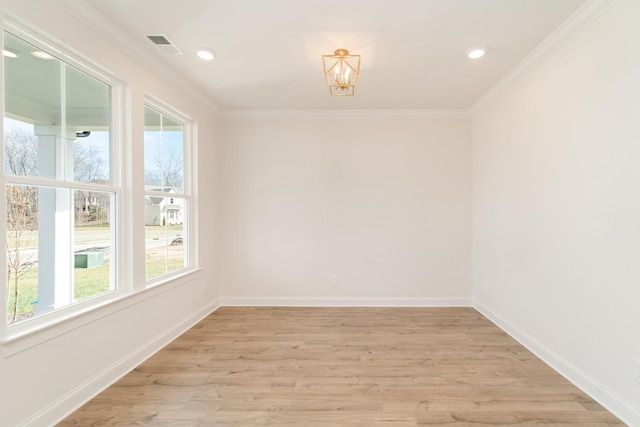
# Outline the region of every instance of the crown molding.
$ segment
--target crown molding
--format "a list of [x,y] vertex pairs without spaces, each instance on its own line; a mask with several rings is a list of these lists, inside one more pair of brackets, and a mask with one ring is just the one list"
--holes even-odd
[[166,83],[186,93],[199,102],[215,111],[221,109],[211,99],[203,95],[202,91],[185,80],[183,76],[170,70],[162,61],[158,59],[146,49],[136,40],[128,35],[95,9],[82,0],[51,0],[51,2],[65,11],[70,15],[107,40],[139,63]]
[[217,113],[226,118],[259,117],[271,118],[282,117],[419,117],[437,119],[465,119],[470,118],[470,112],[467,110],[221,110]]
[[479,109],[489,101],[507,90],[534,70],[559,49],[584,29],[619,0],[589,0],[546,38],[532,51],[470,107],[469,112],[473,113]]
[[99,34],[169,84],[185,92],[223,117],[260,117],[311,116],[392,117],[423,117],[443,119],[456,119],[467,118],[493,98],[507,90],[535,69],[559,49],[619,0],[589,0],[546,38],[530,53],[473,104],[469,109],[451,110],[223,110],[209,98],[203,95],[202,91],[188,82],[179,74],[171,71],[165,64],[146,49],[137,41],[113,24],[95,9],[81,0],[50,0],[55,4]]

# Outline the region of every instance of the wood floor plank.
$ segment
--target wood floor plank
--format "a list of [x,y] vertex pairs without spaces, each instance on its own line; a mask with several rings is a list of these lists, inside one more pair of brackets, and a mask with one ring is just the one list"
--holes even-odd
[[239,426],[262,425],[304,426],[416,426],[530,425],[621,426],[625,425],[472,308],[310,308],[226,307],[209,316],[154,356],[64,420],[59,426]]

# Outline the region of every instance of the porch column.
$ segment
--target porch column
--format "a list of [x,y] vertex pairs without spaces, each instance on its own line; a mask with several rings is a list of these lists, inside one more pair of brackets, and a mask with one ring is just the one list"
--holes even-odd
[[[38,192],[38,303],[35,308],[35,314],[41,314],[70,304],[73,297],[72,274],[73,270],[72,247],[73,209],[71,192],[67,189],[44,188],[40,187]],[[38,138],[38,173],[41,178],[63,179],[64,169],[68,170],[69,164],[73,167],[73,141],[59,136],[55,127],[51,126],[35,125],[35,133]],[[62,158],[64,152],[66,159]]]

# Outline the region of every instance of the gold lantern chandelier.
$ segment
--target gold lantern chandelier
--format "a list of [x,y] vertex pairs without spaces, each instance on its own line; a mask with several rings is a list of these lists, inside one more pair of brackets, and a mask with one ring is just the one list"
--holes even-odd
[[347,49],[338,49],[331,55],[322,55],[324,72],[331,96],[352,96],[354,95],[360,71],[360,55],[351,55]]

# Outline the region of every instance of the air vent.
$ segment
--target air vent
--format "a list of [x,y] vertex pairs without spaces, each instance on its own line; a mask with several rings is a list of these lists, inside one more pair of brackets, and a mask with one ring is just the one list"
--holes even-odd
[[164,35],[147,35],[146,37],[163,53],[167,55],[183,55],[184,53]]

